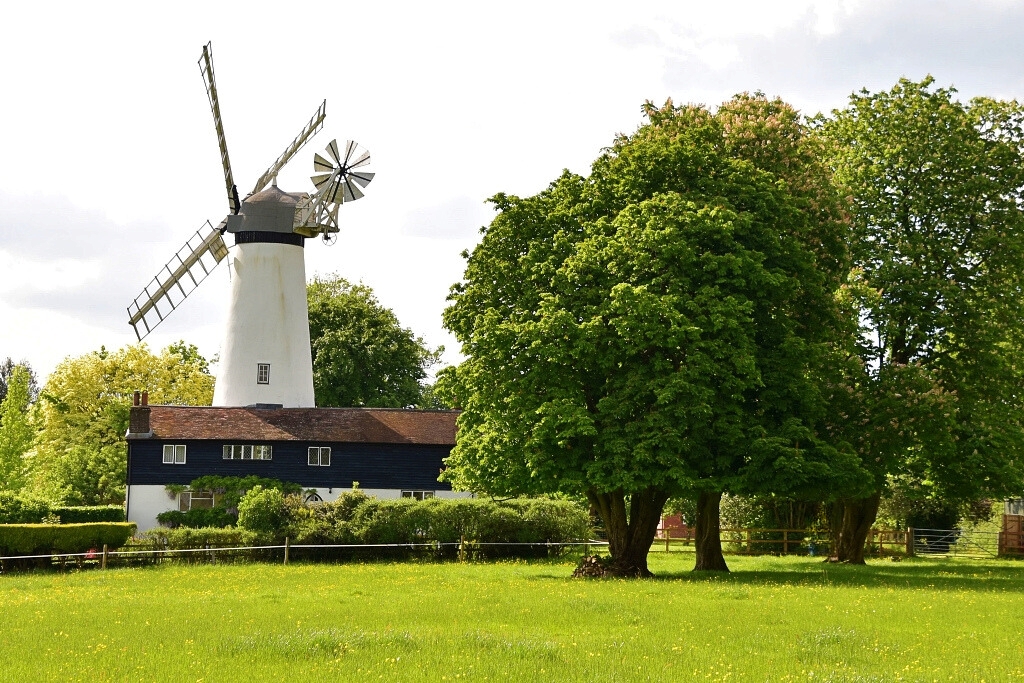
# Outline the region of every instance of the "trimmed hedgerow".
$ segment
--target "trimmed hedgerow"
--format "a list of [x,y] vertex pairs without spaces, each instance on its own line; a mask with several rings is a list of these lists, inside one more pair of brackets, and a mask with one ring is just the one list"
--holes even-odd
[[100,522],[125,522],[125,511],[122,505],[103,505],[101,506],[60,506],[51,508],[51,514],[59,517],[61,524],[91,523]]
[[[415,544],[429,543],[454,544],[466,540],[473,544],[475,554],[488,557],[545,555],[549,549],[541,544],[570,542],[588,538],[590,533],[589,518],[585,509],[573,502],[547,499],[529,499],[501,502],[478,499],[385,500],[369,498],[358,492],[341,497],[336,503],[317,503],[300,510],[292,509],[290,525],[276,533],[290,535],[296,543],[381,544]],[[455,546],[446,546],[439,549],[418,551],[449,556],[459,552]],[[532,546],[491,546],[483,544],[515,544],[539,544]]]
[[101,522],[125,522],[124,506],[116,505],[90,506],[74,506],[56,505],[44,499],[20,495],[13,492],[0,492],[0,524],[22,524],[55,523],[71,524]]
[[212,508],[194,508],[184,512],[176,510],[165,511],[157,515],[157,521],[163,526],[171,528],[184,527],[194,528],[217,527],[227,527],[235,524],[237,517],[219,506]]
[[[198,549],[278,544],[288,537],[293,545],[366,545],[419,544],[416,548],[367,548],[327,549],[295,548],[292,555],[297,559],[344,559],[354,557],[405,557],[413,555],[452,557],[459,553],[459,545],[463,540],[474,557],[530,557],[559,553],[561,548],[545,545],[585,540],[590,536],[590,520],[584,507],[570,501],[546,499],[523,499],[501,502],[479,499],[384,500],[368,497],[359,490],[342,494],[336,501],[306,504],[296,495],[282,496],[278,490],[254,488],[239,501],[239,528],[161,528],[143,534],[139,544],[147,547],[173,549]],[[491,545],[487,544],[535,544],[531,545]]]
[[172,529],[160,528],[143,533],[140,538],[141,544],[150,544],[157,548],[180,549],[198,549],[212,547],[244,547],[262,544],[269,539],[256,533],[242,529],[234,528],[197,528],[181,527]]
[[8,524],[0,525],[0,555],[34,555],[54,553],[82,553],[101,548],[105,543],[111,549],[121,547],[132,537],[136,530],[135,523],[117,522],[60,524]]

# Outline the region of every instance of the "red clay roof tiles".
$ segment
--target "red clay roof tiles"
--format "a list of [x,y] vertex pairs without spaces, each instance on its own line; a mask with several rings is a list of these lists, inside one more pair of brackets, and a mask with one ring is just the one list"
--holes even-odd
[[[128,438],[278,441],[290,440],[359,443],[397,443],[455,445],[457,411],[433,411],[363,408],[304,408],[270,409],[226,407],[194,407],[153,405],[149,407],[152,436],[129,433]],[[133,414],[141,408],[132,408]]]

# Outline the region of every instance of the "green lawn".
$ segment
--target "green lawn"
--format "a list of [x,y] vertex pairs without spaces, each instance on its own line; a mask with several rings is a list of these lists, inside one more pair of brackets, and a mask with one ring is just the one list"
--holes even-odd
[[0,612],[3,616],[0,677],[9,681],[136,680],[183,681],[471,680],[668,681],[704,680],[807,681],[1001,681],[1024,677],[1024,563],[1005,561],[913,560],[896,563],[879,561],[862,568],[831,566],[809,558],[728,558],[734,572],[726,576],[692,575],[692,553],[656,553],[650,557],[657,580],[569,580],[573,563],[278,565],[178,566],[0,577]]

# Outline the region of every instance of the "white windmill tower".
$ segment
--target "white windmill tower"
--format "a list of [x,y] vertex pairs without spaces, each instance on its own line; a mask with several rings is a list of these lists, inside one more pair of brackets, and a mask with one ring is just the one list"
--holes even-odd
[[[314,154],[314,193],[287,193],[276,187],[276,176],[285,165],[324,125],[326,102],[322,103],[308,124],[259,179],[251,193],[241,202],[232,174],[221,117],[213,68],[211,45],[205,45],[200,63],[214,119],[231,213],[215,229],[208,221],[174,256],[128,308],[129,321],[141,341],[151,331],[193,291],[226,256],[232,285],[221,353],[221,365],[215,387],[214,406],[281,405],[285,407],[315,407],[303,249],[305,240],[319,236],[329,245],[337,238],[339,205],[363,197],[362,191],[375,175],[364,170],[370,160],[369,153],[350,140],[342,151],[334,140],[326,148],[327,157]],[[235,245],[229,249],[224,240],[225,233],[231,233]]]

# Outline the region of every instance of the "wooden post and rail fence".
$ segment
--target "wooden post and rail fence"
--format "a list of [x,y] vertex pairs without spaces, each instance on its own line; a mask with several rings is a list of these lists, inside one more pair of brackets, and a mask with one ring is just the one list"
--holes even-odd
[[[828,532],[800,529],[763,528],[723,528],[720,533],[723,551],[728,554],[778,554],[827,555],[830,549],[831,541]],[[888,530],[870,529],[866,542],[867,551],[871,554],[914,554],[913,530]],[[689,546],[694,542],[695,528],[686,526],[659,528],[653,547],[669,552],[673,546]]]

